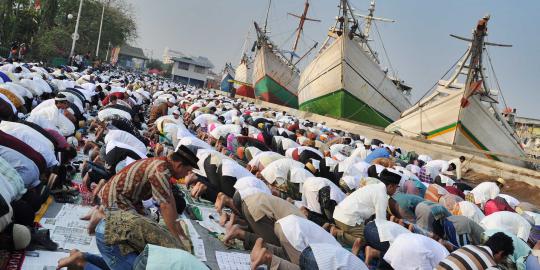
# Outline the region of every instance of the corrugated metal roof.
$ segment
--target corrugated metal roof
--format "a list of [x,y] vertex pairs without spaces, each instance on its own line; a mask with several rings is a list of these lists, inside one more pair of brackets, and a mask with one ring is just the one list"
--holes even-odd
[[123,45],[120,50],[119,55],[125,55],[137,58],[148,60],[148,59],[144,54],[143,50],[140,48],[134,47],[127,45]]
[[515,121],[516,123],[525,124],[529,124],[536,125],[540,126],[540,119],[537,119],[525,117],[515,117]]
[[182,62],[197,65],[212,69],[214,66],[210,61],[210,60],[205,57],[200,56],[196,57],[191,57],[183,55],[185,56],[181,57],[173,57],[170,59],[176,62]]

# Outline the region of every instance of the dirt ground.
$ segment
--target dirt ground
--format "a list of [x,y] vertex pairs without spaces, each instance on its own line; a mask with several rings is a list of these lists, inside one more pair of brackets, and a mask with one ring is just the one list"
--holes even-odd
[[[501,191],[501,193],[507,194],[512,196],[522,202],[527,202],[532,204],[540,208],[540,188],[533,186],[523,182],[512,179],[505,179],[506,183],[505,187]],[[475,186],[481,182],[497,180],[492,177],[484,174],[479,173],[469,170],[462,177],[463,181],[473,186]]]

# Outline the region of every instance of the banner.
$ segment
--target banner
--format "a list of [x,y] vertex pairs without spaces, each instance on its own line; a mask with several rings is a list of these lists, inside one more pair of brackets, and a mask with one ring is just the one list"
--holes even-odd
[[117,63],[120,50],[120,47],[116,47],[111,50],[111,55],[110,62],[112,65],[116,65],[116,63]]

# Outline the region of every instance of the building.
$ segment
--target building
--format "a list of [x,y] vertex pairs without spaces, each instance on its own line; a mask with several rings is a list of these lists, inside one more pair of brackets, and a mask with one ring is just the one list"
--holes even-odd
[[172,58],[177,57],[175,58],[180,58],[184,56],[184,54],[179,51],[169,49],[167,46],[164,50],[164,52],[162,62],[165,64],[172,64],[173,62]]
[[206,57],[198,56],[199,57],[188,56],[179,52],[175,52],[178,54],[169,57],[173,64],[171,79],[175,81],[194,86],[202,88],[206,86],[208,79],[209,75],[211,75],[211,70],[214,66]]
[[211,70],[210,69],[208,76],[207,74],[207,79],[206,88],[211,89],[219,89],[219,86],[221,77],[220,75],[215,73]]
[[146,63],[149,59],[145,56],[143,50],[140,48],[134,47],[127,45],[125,45],[120,48],[118,55],[117,65],[126,69],[130,70],[143,71],[145,68]]
[[526,152],[530,157],[540,158],[540,120],[538,119],[523,117],[515,117],[515,129],[523,144]]

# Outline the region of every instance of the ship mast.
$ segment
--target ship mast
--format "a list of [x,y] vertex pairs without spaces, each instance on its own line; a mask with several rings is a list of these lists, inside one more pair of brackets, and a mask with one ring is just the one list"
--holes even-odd
[[[471,53],[468,72],[464,92],[466,98],[474,93],[473,92],[477,91],[481,89],[485,81],[482,69],[482,55],[484,47],[484,40],[487,35],[487,26],[490,16],[488,15],[483,18],[479,21],[473,34],[473,39],[471,43]],[[490,90],[486,87],[483,87],[485,92]]]
[[375,7],[375,0],[372,0],[370,4],[370,8],[368,9],[369,13],[368,15],[356,14],[357,16],[365,19],[365,24],[363,34],[365,40],[367,41],[368,38],[370,34],[371,27],[373,23],[373,21],[392,22],[392,23],[396,21],[395,20],[377,17],[374,17]]
[[249,40],[250,31],[248,29],[248,31],[245,38],[242,48],[242,52],[240,60],[240,63],[246,62],[247,65],[247,57],[246,53],[247,49],[247,45]]
[[[511,45],[500,44],[488,42],[484,42],[487,35],[487,24],[491,16],[485,15],[478,23],[476,27],[473,31],[473,35],[472,39],[462,37],[454,35],[449,35],[458,39],[470,42],[469,48],[459,63],[455,72],[450,79],[445,85],[446,88],[450,87],[456,80],[460,74],[465,74],[467,75],[464,87],[464,95],[461,106],[466,107],[468,103],[467,99],[474,94],[483,91],[486,95],[489,91],[485,77],[482,63],[483,59],[483,51],[486,45],[505,47],[511,47]],[[464,68],[467,68],[467,73],[463,73]],[[468,66],[464,63],[469,62]]]
[[309,21],[320,22],[320,20],[316,19],[312,19],[307,17],[307,13],[310,5],[308,0],[305,1],[304,10],[301,16],[290,13],[287,13],[292,16],[300,19],[298,28],[297,29],[296,34],[296,38],[293,46],[292,49],[290,61],[292,62],[297,48],[300,37],[302,33],[305,22],[305,21]]
[[375,0],[372,0],[370,4],[370,8],[368,9],[369,13],[366,17],[365,19],[364,36],[367,41],[368,38],[372,23],[374,17],[373,17],[375,9]]
[[347,11],[348,5],[347,0],[341,0],[342,15],[341,19],[340,17],[339,19],[341,23],[342,35],[347,35],[348,33],[348,25],[349,21],[348,14],[348,9]]
[[269,14],[271,6],[272,0],[269,0],[268,7],[266,14],[265,22],[264,27],[264,31],[263,29],[265,36],[267,33],[267,27]]

